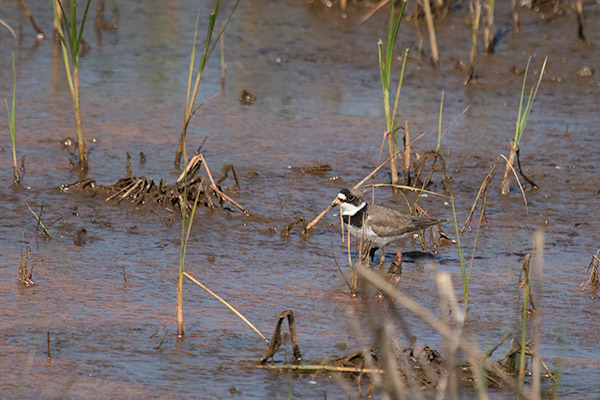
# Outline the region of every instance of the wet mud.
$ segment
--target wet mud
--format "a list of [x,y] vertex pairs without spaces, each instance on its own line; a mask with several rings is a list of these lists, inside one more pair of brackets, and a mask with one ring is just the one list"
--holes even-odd
[[[176,183],[182,171],[172,166],[183,118],[189,56],[198,4],[190,1],[119,2],[118,28],[85,35],[91,49],[81,59],[82,117],[89,150],[90,171],[85,178],[72,168],[62,139],[74,136],[73,110],[61,56],[50,38],[39,43],[28,21],[23,19],[22,40],[0,31],[0,97],[12,98],[11,52],[15,53],[17,76],[17,155],[26,157],[22,187],[13,187],[9,131],[5,117],[0,119],[0,398],[280,398],[289,396],[309,398],[347,398],[359,395],[353,380],[341,384],[327,373],[307,374],[256,368],[268,349],[263,340],[223,305],[186,280],[184,295],[185,340],[178,341],[173,326],[151,337],[174,316],[181,228],[177,214],[105,199],[111,195],[94,191],[61,191],[59,187],[91,177],[99,185],[111,185],[128,176]],[[341,188],[353,186],[376,167],[385,127],[377,59],[377,40],[386,33],[387,8],[359,26],[358,21],[370,8],[352,3],[344,20],[336,3],[331,9],[319,2],[242,2],[225,33],[226,85],[221,93],[221,68],[216,50],[200,85],[199,101],[221,94],[199,108],[188,129],[188,148],[199,148],[214,173],[233,163],[239,185],[230,176],[218,189],[250,212],[202,207],[193,225],[186,258],[186,271],[235,306],[267,336],[283,310],[292,309],[303,360],[335,359],[372,345],[361,338],[373,335],[367,323],[357,333],[355,320],[364,322],[373,312],[351,295],[335,264],[348,271],[346,247],[341,240],[338,210],[331,211],[307,237],[298,225],[282,236],[287,225],[301,215],[308,222],[332,202]],[[483,350],[494,347],[505,335],[520,333],[519,275],[537,229],[544,229],[544,272],[538,307],[542,310],[542,356],[552,370],[561,372],[558,393],[565,398],[588,398],[600,395],[598,295],[579,286],[587,279],[590,259],[600,248],[599,184],[600,116],[598,69],[600,33],[598,5],[584,3],[587,43],[579,38],[575,4],[563,4],[560,14],[520,7],[521,31],[513,34],[509,4],[498,4],[495,19],[498,36],[495,54],[478,56],[472,81],[464,86],[471,45],[467,3],[458,2],[444,20],[436,21],[440,58],[439,70],[431,67],[425,22],[419,19],[423,53],[414,19],[402,21],[397,49],[411,49],[399,106],[401,121],[408,120],[414,149],[420,153],[436,148],[440,92],[445,91],[442,129],[456,120],[440,143],[448,181],[435,172],[429,190],[443,194],[446,182],[453,191],[459,226],[465,221],[482,182],[500,153],[507,155],[514,132],[524,68],[532,56],[531,79],[536,79],[545,55],[550,60],[520,146],[520,165],[540,188],[526,187],[527,211],[514,179],[509,197],[500,196],[500,172],[492,180],[487,197],[486,220],[478,235],[469,298],[469,327]],[[449,271],[458,298],[463,298],[457,246],[443,242],[436,255],[423,256],[418,240],[409,238],[389,245],[392,256],[397,250],[412,256],[404,258],[397,288],[440,316],[435,271]],[[418,344],[443,352],[442,337],[407,311],[401,315]],[[432,217],[453,220],[449,199],[428,195],[418,202]],[[52,10],[45,2],[30,0],[26,3],[47,35],[52,30]],[[376,203],[406,211],[405,198],[386,189],[376,189]],[[460,238],[470,264],[479,212]],[[27,248],[33,286],[19,284],[19,257]],[[18,27],[19,14],[14,2],[3,2],[2,18]],[[274,363],[292,361],[293,347],[284,340]],[[373,182],[389,183],[389,172],[383,168]],[[200,20],[206,22],[211,2],[202,2]],[[381,304],[376,318],[394,316]],[[46,235],[28,206],[40,217],[52,238]],[[398,342],[410,343],[406,332],[398,329]],[[451,222],[441,227],[452,237],[456,236]],[[393,82],[398,78],[401,63],[395,62]],[[497,353],[508,353],[508,342]],[[545,380],[544,394],[552,384]]]

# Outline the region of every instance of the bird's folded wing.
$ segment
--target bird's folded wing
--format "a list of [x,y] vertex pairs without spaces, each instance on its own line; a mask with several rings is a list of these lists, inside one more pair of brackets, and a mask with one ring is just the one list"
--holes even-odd
[[381,237],[402,235],[419,229],[414,223],[414,219],[410,215],[404,214],[398,211],[380,206],[370,204],[368,211],[368,221],[370,226],[375,234]]

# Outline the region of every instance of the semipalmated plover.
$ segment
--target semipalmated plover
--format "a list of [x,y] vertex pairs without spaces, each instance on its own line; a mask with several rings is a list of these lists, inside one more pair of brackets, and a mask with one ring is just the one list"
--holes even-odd
[[356,189],[342,189],[338,194],[338,200],[341,210],[342,218],[352,235],[359,239],[363,238],[372,243],[370,252],[371,258],[377,249],[381,249],[381,256],[383,261],[383,247],[391,242],[406,237],[411,233],[448,221],[440,219],[414,217],[396,210],[373,204],[368,204],[365,200],[362,192]]

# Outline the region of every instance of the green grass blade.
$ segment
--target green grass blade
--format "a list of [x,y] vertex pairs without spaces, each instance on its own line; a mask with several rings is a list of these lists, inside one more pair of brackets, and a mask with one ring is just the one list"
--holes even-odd
[[223,33],[233,15],[234,12],[237,8],[239,4],[240,0],[236,0],[236,2],[232,8],[232,9],[228,17],[225,21],[217,36],[216,36],[211,48],[208,54],[208,58],[210,58],[215,47]]
[[440,106],[438,124],[438,137],[436,149],[439,153],[439,150],[441,142],[441,133],[442,117],[443,111],[444,95],[444,91],[442,91]]
[[[200,60],[199,64],[192,94],[192,101],[188,109],[188,115],[192,116],[191,115],[197,94],[200,82],[206,65],[208,61],[208,53],[209,51],[215,24],[217,14],[213,10],[209,17],[209,22],[207,30],[207,35],[205,41],[203,51]],[[220,2],[219,0],[214,10],[218,10]]]
[[87,18],[88,12],[91,2],[91,0],[88,0],[83,14],[79,33],[77,37],[77,56],[79,56],[79,52],[82,41],[82,36]]
[[388,33],[386,45],[385,62],[385,68],[388,73],[391,69],[391,65],[393,50],[395,42],[395,38],[393,34],[394,32],[394,3],[392,2],[389,22],[388,25]]
[[523,109],[523,101],[527,76],[531,58],[531,56],[528,61],[522,86],[521,95],[518,113],[514,143],[513,145],[515,149],[519,147],[518,146],[525,128],[527,122],[535,99],[545,72],[548,57],[546,57],[542,66],[536,85],[530,89],[528,100],[524,110]]
[[196,51],[195,53],[196,46],[199,21],[200,12],[198,10],[196,23],[192,48],[190,58],[187,86],[186,96],[185,113],[185,118],[187,119],[191,117],[190,97],[191,85],[193,74],[194,65],[195,57]]
[[381,39],[379,39],[378,44],[378,59],[379,63],[380,75],[382,86],[382,90],[385,92],[387,88],[386,82],[388,81],[386,78],[386,73],[385,66],[383,58],[383,43]]
[[468,293],[469,289],[466,275],[466,271],[464,259],[460,242],[458,223],[456,215],[455,206],[453,196],[451,193],[451,200],[454,222],[456,235],[456,239],[458,251],[461,273],[463,288],[463,294],[464,308],[466,313],[468,307]]
[[[53,2],[55,17],[56,22],[57,20],[59,38],[61,45],[66,73],[69,86],[71,93],[74,93],[74,86],[72,77],[72,73],[70,67],[68,49],[67,50],[68,43],[65,37],[65,31],[63,27],[63,24],[59,17],[58,10],[56,7],[57,2]],[[61,11],[64,17],[65,13],[60,1],[58,3],[60,7]],[[69,34],[68,28],[66,29],[67,35]]]
[[519,105],[515,136],[513,145],[516,149],[520,141],[521,136],[522,132],[521,126],[522,114],[522,108],[525,89],[526,84],[526,80],[531,59],[531,57],[529,57],[528,61],[524,75]]
[[[409,48],[408,47],[405,51],[403,59],[400,77],[397,88],[396,95],[391,121],[391,125],[394,126],[396,118],[400,95],[403,83],[408,57]],[[398,143],[397,133],[396,135],[396,143]]]

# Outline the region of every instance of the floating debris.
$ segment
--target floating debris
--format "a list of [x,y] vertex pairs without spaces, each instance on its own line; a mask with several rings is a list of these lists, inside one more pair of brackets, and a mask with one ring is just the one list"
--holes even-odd
[[240,99],[240,103],[242,104],[249,105],[253,104],[256,100],[256,97],[245,89],[243,89],[241,93]]

